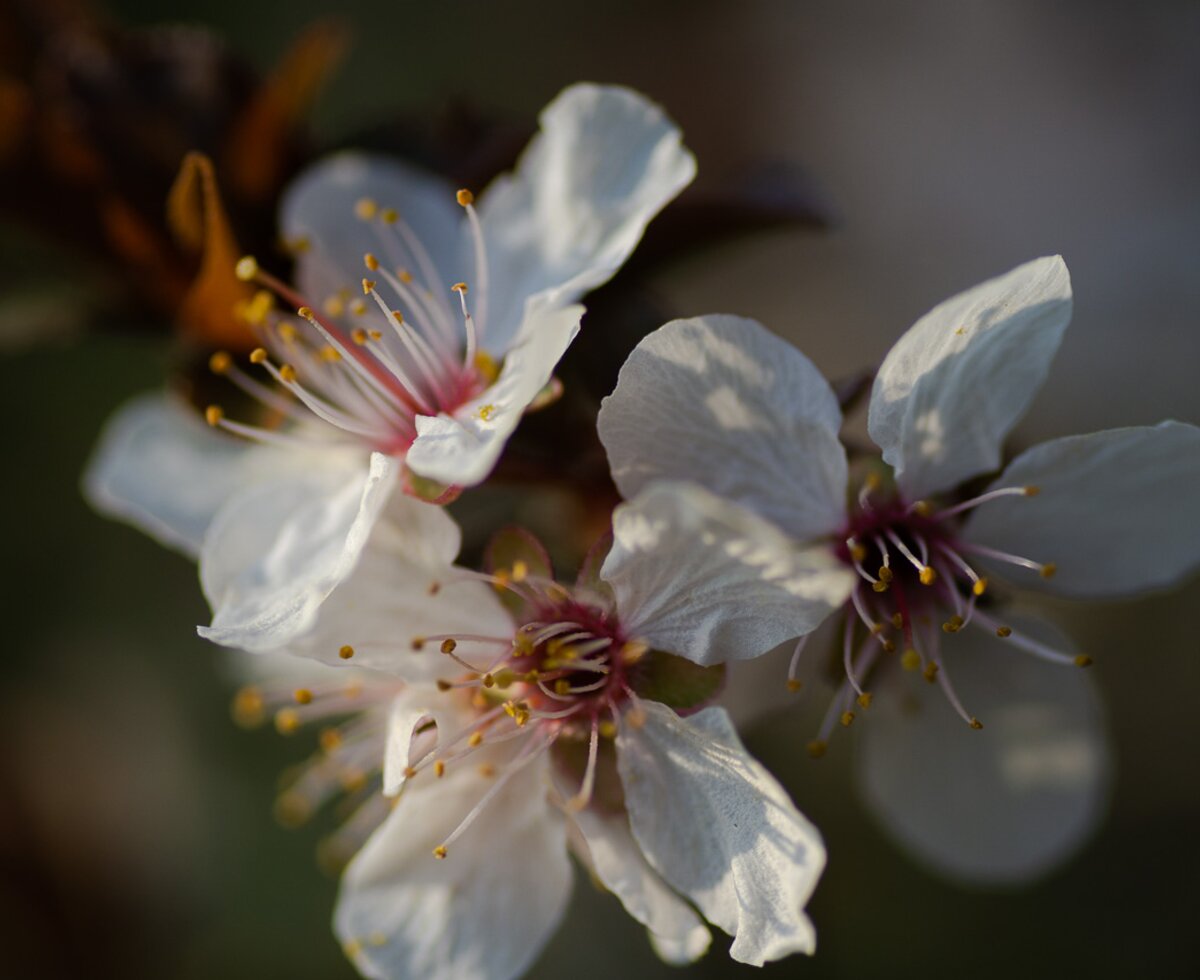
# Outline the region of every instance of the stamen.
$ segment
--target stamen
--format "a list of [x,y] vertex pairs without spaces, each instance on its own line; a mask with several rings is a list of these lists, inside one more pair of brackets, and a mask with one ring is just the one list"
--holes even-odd
[[1042,577],[1047,579],[1053,577],[1057,569],[1056,563],[1040,563],[1033,560],[969,542],[964,542],[959,546],[965,551],[995,560],[1012,564],[1038,572]]
[[800,690],[803,686],[801,681],[797,679],[796,674],[802,652],[807,644],[809,639],[812,634],[810,633],[799,638],[794,649],[789,665],[786,684],[789,691],[796,692]]
[[479,217],[473,204],[474,199],[470,191],[460,190],[457,196],[458,202],[466,210],[471,230],[474,252],[475,275],[477,281],[479,296],[477,308],[480,336],[485,332],[487,324],[487,300],[489,292],[489,272],[485,242]]
[[574,812],[582,811],[588,804],[592,796],[597,765],[599,740],[599,716],[593,716],[588,758],[582,783],[578,793],[567,802],[567,809]]
[[445,858],[449,848],[466,830],[493,799],[513,777],[550,747],[557,738],[557,733],[544,737],[534,734],[522,748],[518,755],[455,829],[434,851],[436,857]]
[[940,511],[931,516],[936,520],[941,520],[974,508],[992,500],[1012,496],[1036,496],[1040,491],[1039,487],[1030,485],[1030,486],[998,488]]
[[932,585],[936,578],[936,572],[925,562],[920,559],[907,547],[899,536],[894,530],[888,529],[886,535],[904,556],[918,571],[921,584],[926,585]]
[[1003,638],[1013,645],[1039,658],[1061,666],[1089,666],[1093,661],[1085,655],[1074,655],[1065,653],[1014,630],[1010,627],[1001,624],[996,620],[981,612],[977,612],[975,618],[980,626],[994,632],[998,637]]

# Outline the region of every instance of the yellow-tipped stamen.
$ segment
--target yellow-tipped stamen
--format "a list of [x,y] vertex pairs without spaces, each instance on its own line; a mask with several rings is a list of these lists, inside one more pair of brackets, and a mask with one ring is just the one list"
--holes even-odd
[[456,193],[456,202],[464,208],[474,203],[474,195],[469,189],[459,189]]
[[360,199],[355,203],[354,210],[355,216],[364,221],[369,221],[376,217],[380,208],[374,200],[365,197]]
[[208,363],[209,368],[214,374],[223,375],[229,370],[232,365],[232,357],[227,351],[217,351],[212,354]]
[[1094,662],[1090,656],[1082,654],[1074,656],[1074,662],[1077,667],[1084,668],[1092,666]]
[[240,280],[244,282],[252,281],[257,277],[259,270],[258,264],[256,260],[253,256],[247,255],[238,260],[235,266],[235,276]]
[[313,695],[312,691],[306,688],[297,688],[293,694],[294,700],[301,705],[309,705],[313,700]]
[[340,647],[338,653],[339,657],[344,660],[349,660],[356,654],[353,646],[347,644]]
[[209,405],[205,411],[205,420],[209,426],[216,427],[220,425],[224,417],[223,409],[217,405]]

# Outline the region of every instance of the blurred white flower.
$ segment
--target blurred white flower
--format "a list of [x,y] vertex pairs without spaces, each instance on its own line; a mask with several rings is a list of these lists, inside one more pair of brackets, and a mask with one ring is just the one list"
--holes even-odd
[[[523,413],[546,388],[556,363],[577,332],[583,309],[574,301],[612,276],[635,247],[646,225],[693,177],[696,166],[677,129],[658,107],[626,88],[579,85],[568,88],[542,113],[540,129],[513,174],[498,179],[479,200],[393,161],[346,153],[319,164],[300,177],[283,201],[283,236],[297,253],[297,286],[293,290],[245,258],[238,272],[265,287],[246,312],[264,339],[250,360],[270,373],[279,387],[264,385],[220,353],[211,365],[288,425],[266,429],[231,420],[217,405],[208,409],[207,422],[245,439],[240,443],[201,428],[185,408],[167,399],[140,399],[110,421],[86,478],[86,492],[96,508],[134,523],[173,547],[199,557],[202,569],[221,564],[221,589],[207,591],[215,616],[205,635],[219,643],[256,651],[307,628],[319,604],[346,577],[401,478],[411,492],[439,502],[486,478]],[[287,317],[274,310],[272,293],[299,311]]]
[[[732,957],[754,964],[813,949],[816,937],[803,909],[825,864],[822,840],[769,773],[746,753],[723,709],[702,706],[718,692],[722,673],[650,648],[656,618],[683,598],[628,594],[615,603],[592,561],[574,589],[555,583],[540,544],[512,529],[494,542],[488,575],[446,566],[387,568],[399,553],[370,544],[353,576],[324,605],[313,629],[286,648],[293,654],[393,678],[381,776],[383,794],[396,798],[394,806],[346,870],[335,918],[336,930],[360,970],[370,977],[508,978],[530,966],[564,914],[571,881],[567,845],[647,928],[657,952],[670,962],[688,962],[705,953],[710,939],[703,918],[733,935]],[[725,575],[723,557],[712,553],[694,567],[702,581]],[[687,597],[704,621],[721,596],[715,591]],[[429,609],[441,601],[445,623]],[[681,557],[651,555],[647,564]]]
[[[994,657],[991,687],[978,691],[990,706],[1012,677],[1040,676],[1036,666],[1012,665],[1021,652],[1051,664],[1087,666],[1091,659],[999,617],[989,602],[988,575],[1017,586],[1082,597],[1128,594],[1171,584],[1200,562],[1200,527],[1181,488],[1200,482],[1200,429],[1176,422],[1053,440],[1019,455],[988,489],[954,504],[937,500],[960,483],[999,466],[1002,442],[1044,380],[1071,313],[1067,267],[1056,257],[1036,260],[940,304],[903,335],[878,370],[867,425],[895,479],[885,487],[876,469],[847,502],[847,456],[837,437],[843,418],[833,391],[806,357],[750,320],[718,316],[671,322],[644,339],[623,367],[617,387],[601,408],[599,427],[618,487],[627,498],[656,483],[659,505],[636,540],[619,534],[606,570],[617,591],[641,560],[641,550],[702,527],[708,544],[763,570],[735,599],[745,618],[757,621],[757,641],[671,647],[698,662],[754,657],[791,636],[800,636],[788,678],[793,687],[803,642],[830,611],[842,608],[840,647],[845,679],[810,750],[819,755],[836,723],[848,724],[873,701],[871,689],[902,666],[937,684],[962,723],[984,726],[950,677],[978,676]],[[1093,823],[1106,785],[1106,751],[1093,694],[1084,677],[1045,679],[1044,692],[1075,686],[1054,702],[1058,715],[1051,726],[1003,724],[1012,737],[983,733],[980,745],[966,750],[955,739],[917,735],[917,725],[942,726],[944,709],[927,706],[903,725],[878,724],[863,744],[867,793],[902,837],[942,870],[971,877],[1012,878],[1036,873],[1063,855]],[[1048,762],[1047,731],[1053,734],[1071,778],[1041,779],[1029,761]],[[962,799],[986,806],[975,826],[962,819]],[[804,602],[780,603],[779,582],[787,577]],[[892,763],[914,739],[922,748],[904,767]],[[900,777],[919,765],[923,779]],[[989,792],[976,792],[985,771]]]

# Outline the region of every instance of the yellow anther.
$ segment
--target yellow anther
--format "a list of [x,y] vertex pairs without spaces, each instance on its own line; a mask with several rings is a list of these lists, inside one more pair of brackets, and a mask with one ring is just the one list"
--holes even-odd
[[391,315],[397,324],[404,324],[404,317],[402,311],[398,310],[392,310]]
[[383,335],[382,332],[376,329],[373,329],[367,332],[372,340],[378,341],[381,340]]
[[437,859],[442,860],[447,857],[447,847],[440,845],[433,849],[433,856]]
[[997,627],[996,632],[997,637],[1002,638],[1007,638],[1013,633],[1012,628],[1004,625]]
[[975,581],[972,587],[972,591],[975,596],[981,596],[985,594],[989,583],[987,578],[980,578]]
[[299,793],[294,791],[289,791],[282,794],[276,799],[273,811],[276,820],[283,826],[287,828],[297,828],[303,825],[311,818],[313,810],[309,801]]
[[340,774],[339,778],[339,782],[343,790],[348,793],[354,793],[363,789],[367,784],[368,779],[366,774],[360,770],[356,769],[350,769]]
[[406,766],[403,771],[404,779],[412,779],[419,773],[414,767],[410,766]]
[[256,688],[246,687],[236,693],[232,706],[232,714],[235,722],[242,727],[254,727],[264,722],[264,700],[261,694]]
[[914,503],[911,510],[920,517],[928,517],[932,511],[932,508],[929,502],[924,500],[921,500]]
[[867,554],[867,549],[860,544],[856,543],[850,547],[850,554],[853,560],[860,562],[866,558]]
[[453,685],[450,681],[443,679],[437,679],[436,684],[439,691],[446,692],[452,689]]
[[289,364],[283,364],[279,369],[280,378],[283,382],[288,384],[295,383],[297,379],[297,373],[294,367]]
[[878,571],[878,578],[885,583],[889,583],[894,579],[894,574],[891,568],[887,566],[881,566]]
[[248,301],[240,300],[234,304],[234,315],[252,326],[262,326],[274,306],[274,298],[268,291],[260,290]]
[[1083,668],[1090,667],[1094,662],[1091,657],[1083,654],[1079,654],[1074,657],[1074,664],[1078,667]]
[[277,331],[281,339],[286,343],[291,344],[297,339],[297,331],[295,326],[290,322],[282,322],[277,326]]
[[306,306],[302,306],[297,309],[297,315],[306,320],[311,321],[315,320],[315,315],[311,307]]
[[226,373],[232,364],[232,359],[229,353],[222,351],[217,351],[210,356],[209,363],[209,369],[214,373],[220,375]]
[[294,699],[298,704],[305,705],[310,704],[313,699],[312,691],[306,688],[299,688],[294,691]]
[[641,660],[649,651],[649,645],[644,642],[636,640],[630,640],[621,648],[620,655],[623,663],[627,665],[633,664]]
[[499,375],[499,367],[495,359],[485,351],[478,351],[475,356],[474,361],[474,366],[484,381],[488,384],[494,383],[497,379]]
[[857,704],[864,710],[868,709],[871,705],[873,700],[873,695],[869,692],[863,692],[856,699]]
[[289,708],[285,708],[276,712],[274,719],[275,726],[278,732],[283,735],[288,735],[292,734],[299,728],[301,723],[299,715],[294,709]]
[[794,678],[789,678],[786,682],[787,690],[792,693],[795,693],[801,690],[803,686],[803,682]]
[[982,730],[984,726],[981,721],[977,718],[973,717],[969,723],[969,727],[975,730]]
[[824,756],[827,750],[827,743],[823,740],[817,739],[809,742],[806,747],[807,753],[811,759],[818,759]]
[[396,273],[401,282],[405,284],[409,284],[413,282],[413,277],[410,271],[403,268],[399,268]]
[[928,586],[933,584],[936,580],[937,576],[935,570],[930,566],[924,566],[919,573],[919,580],[921,584]]
[[377,214],[379,209],[377,203],[373,200],[369,198],[361,198],[355,203],[354,210],[357,217],[361,220],[368,221],[374,218]]
[[888,583],[881,580],[872,583],[873,592],[882,593],[888,591]]
[[451,654],[457,649],[457,642],[452,638],[447,638],[440,644],[440,651],[444,654]]
[[964,623],[963,617],[958,615],[954,615],[947,621],[942,624],[943,631],[947,633],[956,633],[961,629]]
[[323,310],[328,316],[337,318],[342,316],[345,312],[345,304],[343,300],[336,296],[331,296],[326,299],[323,304]]
[[1039,486],[1033,485],[1029,485],[1022,488],[1025,496],[1030,497],[1036,496],[1041,492]]
[[253,280],[258,273],[258,264],[256,260],[253,256],[247,255],[238,260],[235,266],[235,274],[238,279],[245,282]]
[[869,631],[873,636],[877,636],[883,632],[886,627],[880,623],[874,623],[869,627]]
[[446,767],[443,760],[436,760],[433,767],[436,778],[441,778],[444,776]]
[[368,343],[368,334],[363,328],[355,328],[351,334],[351,338],[356,345],[363,346]]
[[513,581],[519,583],[524,581],[528,576],[528,565],[524,560],[518,559],[512,564],[512,575]]
[[268,353],[263,347],[257,347],[249,354],[249,359],[252,364],[261,364],[266,362],[268,358]]
[[904,624],[904,620],[903,616],[900,612],[892,613],[891,620],[893,626],[897,629],[901,629]]
[[496,769],[494,765],[489,763],[482,763],[477,767],[477,771],[480,776],[484,778],[493,778],[496,773]]
[[461,206],[466,207],[472,204],[474,200],[474,195],[469,189],[459,189],[456,193],[456,197],[457,203]]
[[935,663],[931,662],[926,664],[922,673],[924,678],[927,682],[932,683],[936,680],[939,670],[939,666]]
[[377,271],[379,268],[379,262],[375,255],[371,253],[366,253],[364,256],[364,264],[367,269],[371,271]]
[[294,255],[299,255],[308,252],[311,248],[311,240],[305,236],[297,236],[297,237],[283,240],[282,245],[284,250]]
[[554,682],[554,692],[560,696],[569,694],[570,688],[570,682],[565,678],[560,678]]
[[380,219],[387,224],[393,224],[397,222],[399,218],[398,212],[393,208],[384,208],[380,213]]
[[331,345],[325,345],[320,352],[320,356],[323,361],[327,363],[335,363],[342,360],[342,355],[336,348]]
[[490,673],[481,674],[481,682],[484,687],[489,689],[495,686],[495,677]]
[[480,407],[477,411],[477,417],[482,421],[490,421],[496,410],[496,405],[489,403]]
[[451,286],[451,291],[460,293],[465,295],[468,291],[467,283],[463,282],[458,282]]
[[207,424],[214,427],[218,426],[224,417],[223,409],[217,405],[209,405],[205,411],[205,417]]
[[377,284],[376,281],[364,277],[361,281],[362,291],[364,295],[369,295],[375,288]]
[[493,579],[492,583],[495,590],[503,593],[511,582],[511,575],[506,569],[498,569],[493,574]]
[[365,302],[360,298],[355,298],[350,304],[349,308],[351,313],[355,316],[364,316],[367,312],[368,308]]
[[321,748],[327,752],[333,752],[341,746],[342,742],[342,737],[339,731],[334,728],[322,728],[318,735],[318,741]]
[[908,648],[903,653],[901,657],[901,664],[904,669],[908,671],[915,671],[921,667],[921,656],[914,648]]
[[598,729],[600,736],[606,738],[615,738],[617,731],[617,726],[613,721],[609,720],[600,722]]
[[476,731],[468,738],[468,744],[472,747],[478,747],[482,742],[484,737],[482,732]]
[[896,649],[896,644],[891,640],[889,639],[882,642],[882,649],[887,653],[893,653]]
[[363,944],[361,940],[357,939],[350,939],[342,943],[342,949],[345,956],[349,959],[354,960],[359,956],[363,948]]
[[843,727],[848,727],[855,721],[855,713],[851,711],[844,711],[840,717],[840,722]]
[[411,640],[411,648],[414,652],[418,652],[424,649],[425,643],[427,642],[425,638],[421,636],[414,636]]
[[1040,570],[1040,574],[1043,579],[1050,579],[1056,574],[1057,566],[1055,563],[1051,562],[1043,565]]

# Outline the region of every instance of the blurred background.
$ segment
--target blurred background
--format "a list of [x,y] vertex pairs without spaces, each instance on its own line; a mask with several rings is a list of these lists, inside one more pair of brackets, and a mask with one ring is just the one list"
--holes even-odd
[[[72,84],[64,63],[87,74],[104,52],[69,39],[68,27],[98,16],[108,32],[182,22],[223,37],[236,64],[213,74],[197,33],[116,47],[155,66],[129,80],[129,100],[170,78],[199,92],[212,113],[196,132],[206,139],[294,51],[289,80],[332,69],[292,111],[284,98],[272,170],[225,194],[236,222],[252,223],[312,147],[357,141],[397,120],[431,120],[454,101],[505,121],[500,133],[523,133],[538,109],[571,80],[626,82],[659,100],[680,123],[700,163],[699,193],[760,175],[764,194],[786,179],[791,221],[725,240],[646,273],[649,291],[673,313],[735,312],[755,317],[800,346],[833,378],[876,364],[899,333],[942,298],[1037,255],[1063,253],[1074,277],[1075,316],[1046,387],[1015,434],[1014,444],[1167,418],[1200,423],[1200,7],[1193,3],[1015,2],[907,3],[675,0],[458,2],[235,3],[230,0],[20,4],[0,4],[0,161],[6,172],[0,217],[0,402],[6,422],[4,603],[9,632],[0,683],[0,977],[328,978],[353,976],[327,926],[336,886],[313,858],[321,827],[284,832],[270,815],[279,772],[312,750],[312,737],[237,730],[227,707],[235,685],[222,658],[190,633],[207,616],[191,565],[132,530],[92,515],[78,495],[78,480],[102,421],[114,408],[182,364],[162,312],[183,295],[161,245],[138,250],[136,213],[157,214],[175,172],[154,172],[133,131],[104,129],[107,227],[132,228],[120,253],[92,228],[96,199],[54,183],[63,166],[21,144],[30,119],[47,120],[40,98]],[[817,764],[802,753],[824,704],[804,704],[749,731],[747,739],[825,834],[832,860],[811,907],[820,937],[817,956],[768,966],[769,976],[1049,976],[1192,976],[1200,783],[1195,778],[1200,722],[1187,701],[1200,682],[1196,581],[1171,594],[1106,607],[1056,604],[1052,612],[1096,659],[1118,757],[1113,803],[1094,841],[1064,867],[1023,890],[967,890],[929,875],[886,840],[851,791],[852,730]],[[567,920],[532,973],[537,977],[669,976],[635,923],[580,875]],[[332,70],[339,39],[294,48],[306,27],[334,12],[345,30],[345,54]],[[736,975],[718,940],[691,976]],[[97,172],[85,153],[68,165]],[[101,107],[121,121],[120,99]]]

